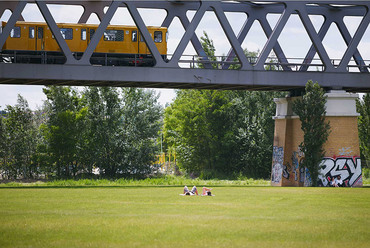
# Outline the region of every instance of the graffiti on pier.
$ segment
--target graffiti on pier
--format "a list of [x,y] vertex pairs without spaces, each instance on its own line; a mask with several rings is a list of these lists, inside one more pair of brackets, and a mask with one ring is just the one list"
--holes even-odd
[[319,183],[323,186],[331,186],[332,182],[336,177],[340,176],[343,181],[343,186],[348,187],[358,186],[362,186],[361,158],[359,157],[339,157],[335,158],[324,158],[320,164]]
[[276,183],[280,183],[282,178],[283,170],[283,165],[284,151],[283,147],[278,147],[274,146],[273,149],[273,157],[272,174],[271,178],[272,182]]
[[308,169],[306,167],[304,170],[303,168],[304,174],[303,178],[304,182],[304,186],[306,187],[308,187],[312,186],[312,182],[310,173]]
[[300,167],[301,162],[304,157],[304,153],[298,148],[298,151],[293,151],[292,158],[292,170],[294,174],[294,180],[297,181],[299,180],[302,184],[305,180],[305,169]]
[[353,152],[351,148],[352,147],[344,147],[340,149],[339,148],[339,153],[337,153],[341,156],[351,156],[349,155],[353,154]]
[[288,165],[283,165],[283,177],[287,179],[289,179],[290,175],[289,171],[291,171],[291,167],[289,163],[286,164]]

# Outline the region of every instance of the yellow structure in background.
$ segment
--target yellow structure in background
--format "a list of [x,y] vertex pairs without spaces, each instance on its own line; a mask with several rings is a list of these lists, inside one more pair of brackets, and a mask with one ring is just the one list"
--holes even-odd
[[176,164],[176,152],[172,152],[170,151],[167,153],[162,153],[158,155],[156,155],[156,160],[153,164],[159,167],[160,167],[160,171],[163,173],[170,173],[170,174],[174,173]]

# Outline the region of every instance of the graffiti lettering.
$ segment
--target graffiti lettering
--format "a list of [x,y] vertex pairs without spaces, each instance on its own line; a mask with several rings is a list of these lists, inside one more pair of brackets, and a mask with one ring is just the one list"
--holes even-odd
[[339,175],[343,181],[343,186],[351,187],[354,186],[362,186],[361,158],[357,157],[339,157],[337,158],[324,158],[320,166],[320,171],[319,179],[320,179],[319,183],[323,186],[331,186],[332,181]]
[[292,158],[292,165],[293,163],[292,169],[294,173],[294,180],[297,181],[299,177],[299,181],[302,183],[304,182],[305,172],[304,168],[300,168],[300,163],[304,156],[303,151],[302,153],[298,147],[298,151],[293,151]]
[[342,156],[348,156],[354,153],[352,152],[351,147],[344,147],[340,149],[339,150],[339,155]]
[[280,183],[282,178],[283,168],[283,163],[284,151],[283,147],[278,147],[274,146],[273,149],[273,159],[272,174],[271,178],[272,182],[276,183]]
[[[290,174],[289,173],[289,168],[285,165],[283,165],[283,177],[287,179],[289,179]],[[289,167],[289,164],[288,165]]]

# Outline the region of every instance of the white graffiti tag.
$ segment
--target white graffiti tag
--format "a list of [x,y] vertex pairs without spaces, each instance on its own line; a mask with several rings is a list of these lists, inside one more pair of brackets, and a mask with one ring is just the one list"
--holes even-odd
[[337,177],[337,176],[341,176],[341,178],[345,184],[344,186],[348,186],[350,187],[355,186],[360,183],[362,178],[361,171],[361,160],[359,157],[355,158],[351,157],[340,157],[335,159],[331,158],[324,158],[320,165],[320,173],[319,178],[323,186],[329,186],[333,179]]

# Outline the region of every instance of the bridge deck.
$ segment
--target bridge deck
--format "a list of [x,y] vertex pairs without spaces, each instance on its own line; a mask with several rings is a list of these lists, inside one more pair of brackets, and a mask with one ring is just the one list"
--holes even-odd
[[[13,13],[0,34],[0,48],[4,45],[17,20],[22,19],[22,13],[27,3],[35,3],[39,9],[66,59],[65,65],[41,64],[0,63],[0,84],[26,84],[45,85],[49,84],[72,85],[105,85],[168,88],[190,88],[268,90],[287,90],[303,87],[308,80],[318,81],[323,87],[343,89],[350,91],[365,92],[370,91],[370,80],[369,65],[358,50],[358,46],[370,24],[370,1],[290,1],[286,0],[236,1],[223,0],[179,1],[160,0],[156,1],[135,1],[129,0],[113,1],[109,0],[95,1],[39,0],[0,1],[0,14],[9,8]],[[108,25],[119,7],[123,7],[127,9],[141,34],[156,63],[153,67],[135,67],[95,66],[90,64],[90,59]],[[86,23],[91,13],[97,13],[101,21],[99,26],[80,60],[76,59],[62,36],[53,16],[46,4],[79,5],[85,7],[79,23]],[[185,32],[169,61],[163,60],[139,12],[138,8],[161,9],[166,11],[167,15],[161,26],[169,28],[175,17],[179,19],[184,28]],[[213,11],[232,48],[226,58],[221,71],[213,69],[195,31],[207,11]],[[304,60],[305,64],[289,63],[278,40],[291,15],[297,15],[301,20],[304,30],[313,43]],[[259,22],[268,40],[254,63],[247,58],[241,46],[255,21]],[[334,65],[324,46],[323,41],[332,24],[336,24],[348,48],[338,63]],[[186,48],[191,42],[206,69],[179,68],[179,64]],[[243,13],[249,15],[239,34],[235,34],[226,16],[226,12]],[[356,32],[351,35],[343,20],[347,16],[356,16],[362,18]],[[276,55],[280,71],[266,71],[265,66],[272,51]],[[317,32],[309,15],[322,15],[325,21]],[[266,21],[267,15],[273,13],[282,14],[274,28]],[[309,67],[316,66],[314,59],[316,53],[320,59],[324,71],[310,71]],[[240,70],[227,70],[236,56],[241,66]],[[190,21],[187,15],[187,11],[196,11],[194,16]],[[355,66],[359,72],[355,73],[347,68]],[[294,70],[292,66],[299,69]]]
[[[281,71],[262,71],[195,69],[177,68],[141,67],[86,66],[81,65],[19,64],[8,64],[0,63],[0,84],[41,85],[52,85],[96,86],[138,87],[161,88],[169,88],[186,89],[190,88],[201,89],[224,89],[247,90],[290,90],[304,87],[307,81],[311,80],[319,82],[323,87],[344,89],[353,92],[370,92],[369,81],[370,83],[370,73],[309,72]],[[352,82],[344,87],[342,82]]]

